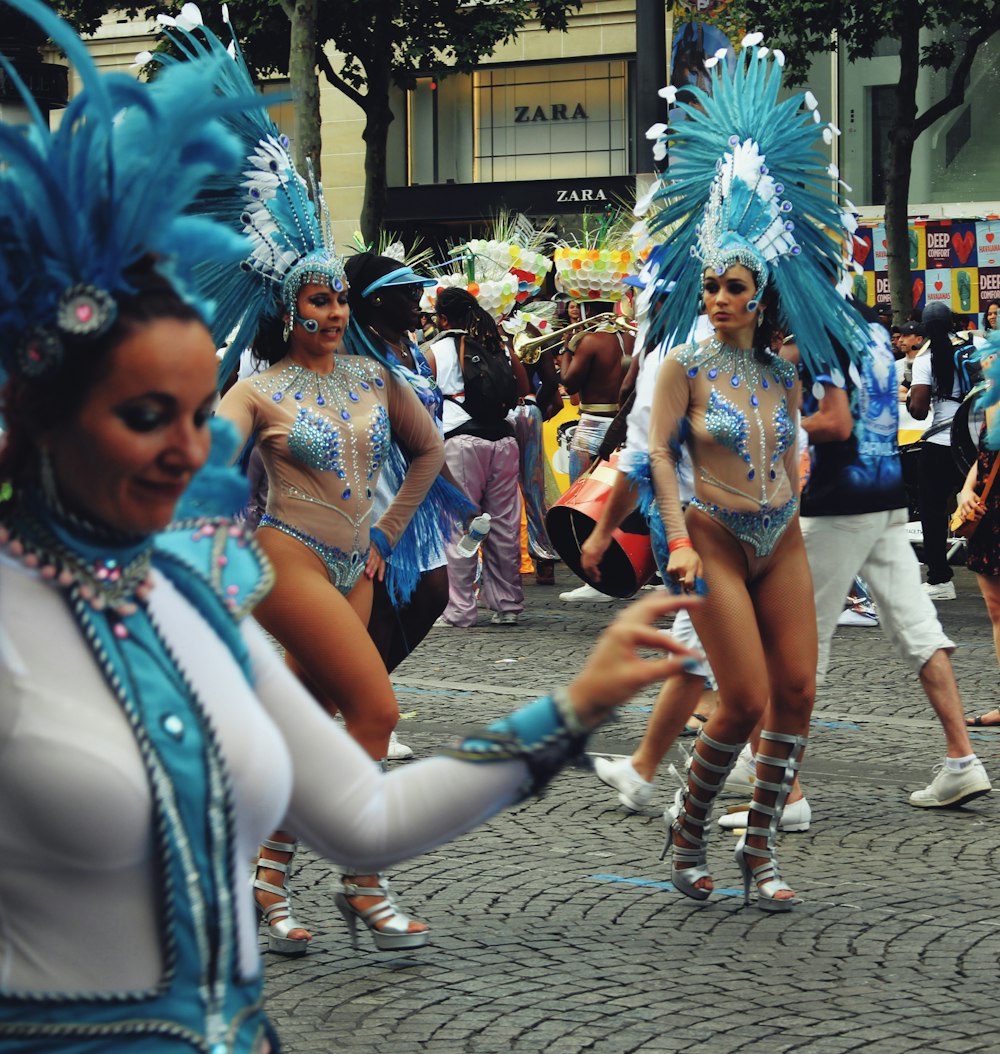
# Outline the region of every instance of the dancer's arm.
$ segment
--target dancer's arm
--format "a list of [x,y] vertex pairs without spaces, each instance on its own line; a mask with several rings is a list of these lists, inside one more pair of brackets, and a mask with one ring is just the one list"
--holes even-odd
[[[384,775],[359,746],[325,714],[283,664],[257,626],[248,622],[244,634],[251,651],[257,694],[284,737],[293,758],[294,782],[286,826],[319,852],[358,872],[374,871],[449,840],[537,789],[565,762],[580,752],[588,732],[639,689],[680,672],[691,653],[655,628],[655,622],[688,602],[658,592],[627,608],[601,636],[586,665],[566,688],[567,710],[543,699],[453,746],[453,757],[436,756]],[[638,650],[655,650],[662,657],[645,660]]]
[[444,465],[444,445],[434,421],[409,385],[394,376],[389,376],[387,380],[388,396],[388,410],[393,433],[401,440],[410,456],[410,461],[403,483],[388,507],[373,527],[378,529],[391,547],[395,546],[410,520]]
[[687,371],[675,355],[676,350],[669,353],[658,372],[650,420],[649,443],[650,468],[656,493],[657,503],[666,532],[670,554],[667,573],[687,588],[694,588],[697,578],[702,575],[701,560],[690,544],[680,499],[675,455],[670,444],[676,443],[689,410],[690,392]]
[[248,380],[242,380],[233,385],[221,400],[216,410],[216,415],[230,421],[236,428],[239,434],[241,448],[257,428],[256,401],[253,397],[253,390]]

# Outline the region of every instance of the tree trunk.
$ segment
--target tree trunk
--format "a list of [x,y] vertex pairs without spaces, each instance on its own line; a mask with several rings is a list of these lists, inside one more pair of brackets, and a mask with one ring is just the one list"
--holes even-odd
[[291,37],[289,63],[289,78],[295,106],[294,161],[301,174],[305,176],[307,159],[311,161],[317,181],[321,175],[321,123],[319,99],[319,83],[315,60],[317,29],[318,0],[294,0],[291,22]]
[[389,91],[390,87],[390,70],[387,54],[384,61],[380,56],[366,68],[367,80],[367,90],[365,101],[366,124],[363,134],[365,145],[365,188],[360,223],[363,240],[367,244],[377,245],[378,237],[384,219],[387,197],[387,144],[389,128],[394,116],[390,107]]
[[913,309],[912,283],[908,223],[909,194],[916,114],[916,92],[919,69],[919,40],[920,18],[902,19],[900,39],[900,76],[895,91],[894,108],[884,186],[886,239],[893,322],[901,324]]

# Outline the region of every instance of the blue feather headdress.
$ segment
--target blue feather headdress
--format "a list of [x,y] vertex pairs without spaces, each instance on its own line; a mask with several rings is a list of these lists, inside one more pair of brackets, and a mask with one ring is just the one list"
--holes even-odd
[[832,125],[824,125],[810,92],[779,101],[783,55],[760,46],[760,33],[745,37],[734,71],[716,57],[706,62],[711,78],[710,93],[688,86],[680,98],[672,86],[659,93],[684,113],[673,126],[657,125],[648,131],[657,161],[670,154],[670,168],[635,206],[639,217],[653,210],[646,222],[651,236],[668,231],[669,237],[653,249],[641,277],[654,287],[649,340],[656,341],[689,333],[697,316],[703,272],[710,268],[720,274],[738,262],[754,273],[760,295],[770,286],[777,291],[785,328],[794,334],[804,362],[813,376],[825,374],[844,382],[842,348],[847,353],[848,367],[857,384],[855,364],[868,344],[865,324],[844,299],[844,274],[852,256],[854,222],[840,202],[837,169],[826,161],[818,145],[838,134]]
[[[248,168],[216,179],[199,198],[193,211],[230,226],[249,240],[250,250],[236,267],[209,260],[198,272],[204,293],[218,305],[212,332],[219,344],[230,344],[219,374],[223,380],[230,374],[243,350],[250,345],[261,324],[287,314],[291,323],[297,320],[297,295],[303,284],[326,284],[340,292],[345,286],[343,262],[335,251],[332,228],[321,186],[308,170],[308,182],[299,174],[289,153],[289,141],[263,109],[256,111],[234,110],[225,121],[228,131],[237,138]],[[167,35],[186,59],[217,57],[215,91],[225,97],[257,93],[234,33],[226,46],[203,23],[197,6],[188,2],[179,17],[157,16]],[[185,65],[172,56],[160,53],[147,57],[166,66]],[[228,11],[223,5],[223,18],[229,24]]]
[[237,144],[215,120],[227,111],[258,104],[244,92],[223,100],[211,90],[217,77],[216,60],[179,66],[150,86],[124,74],[99,74],[85,46],[74,31],[39,0],[0,0],[33,20],[65,54],[84,86],[67,107],[58,130],[53,133],[9,59],[0,54],[0,67],[21,96],[30,118],[24,128],[0,123],[0,359],[0,376],[39,377],[57,368],[67,355],[82,354],[115,323],[117,296],[130,294],[129,269],[151,254],[161,275],[209,321],[212,305],[202,297],[194,275],[195,264],[205,259],[230,262],[244,254],[242,238],[212,220],[183,214],[208,177],[238,165]]

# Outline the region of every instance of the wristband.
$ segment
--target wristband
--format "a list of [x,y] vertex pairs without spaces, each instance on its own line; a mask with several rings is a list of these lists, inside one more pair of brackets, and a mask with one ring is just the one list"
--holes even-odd
[[383,560],[388,560],[392,553],[393,547],[384,533],[377,527],[370,528],[370,541],[379,553]]
[[684,537],[668,541],[668,552],[671,554],[677,550],[684,548],[694,548],[689,537]]

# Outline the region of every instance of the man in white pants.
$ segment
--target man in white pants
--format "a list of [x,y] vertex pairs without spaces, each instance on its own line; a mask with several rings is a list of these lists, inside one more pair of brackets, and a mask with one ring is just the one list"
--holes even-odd
[[808,378],[802,389],[807,393],[802,422],[813,449],[813,465],[801,501],[801,524],[814,583],[819,644],[818,683],[823,684],[829,661],[830,643],[851,582],[860,572],[877,601],[882,628],[899,655],[915,672],[944,730],[948,755],[929,786],[910,795],[910,805],[927,808],[958,806],[990,792],[991,785],[982,763],[974,754],[965,724],[963,709],[949,656],[955,645],[943,631],[934,605],[922,588],[918,563],[906,532],[907,512],[897,440],[898,408],[896,374],[888,332],[878,322],[870,322],[873,351],[865,360],[861,384],[848,391],[828,377],[816,378],[824,395],[810,414]]

